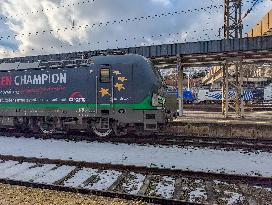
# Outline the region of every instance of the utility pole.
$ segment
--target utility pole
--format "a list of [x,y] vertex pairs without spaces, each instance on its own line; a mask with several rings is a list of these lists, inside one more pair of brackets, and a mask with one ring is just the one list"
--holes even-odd
[[[223,72],[222,95],[222,112],[225,117],[229,117],[229,107],[233,108],[239,117],[244,117],[243,86],[243,75],[242,58],[231,58],[226,60],[223,66]],[[224,0],[225,9],[224,10],[224,39],[235,39],[242,38],[243,25],[242,22],[242,0]],[[235,90],[235,106],[230,105],[229,93],[229,89],[230,87]],[[229,82],[230,78],[229,71],[230,67],[235,68],[235,73],[232,77],[233,81]]]
[[181,62],[182,62],[182,59],[179,55],[177,58],[178,77],[178,97],[179,111],[178,115],[181,117],[183,116],[184,112],[184,108],[183,91],[183,75],[184,71],[183,66]]
[[225,4],[224,15],[224,38],[227,39],[242,38],[242,32],[243,28],[242,21],[242,0],[224,0]]

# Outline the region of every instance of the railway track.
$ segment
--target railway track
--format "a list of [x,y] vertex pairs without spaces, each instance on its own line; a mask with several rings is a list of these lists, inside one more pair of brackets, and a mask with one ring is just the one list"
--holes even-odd
[[272,198],[272,178],[208,173],[165,169],[130,166],[72,161],[57,160],[34,158],[8,156],[0,155],[0,182],[15,185],[27,186],[31,187],[88,194],[92,194],[110,197],[121,198],[131,200],[138,200],[160,204],[229,204],[254,202],[257,204],[264,204]]
[[[215,112],[221,112],[222,110],[221,104],[185,104],[184,107],[184,109],[192,111],[198,111]],[[245,111],[249,112],[258,111],[272,111],[272,105],[270,104],[254,104],[252,105],[246,105],[245,107]]]
[[157,145],[174,146],[172,145],[182,146],[205,147],[217,149],[218,148],[238,149],[242,149],[248,151],[260,150],[268,152],[272,152],[272,140],[249,139],[235,138],[225,138],[197,137],[193,137],[170,135],[159,135],[145,136],[141,137],[137,136],[114,137],[100,138],[95,136],[91,136],[86,133],[79,133],[79,132],[67,134],[54,134],[46,135],[42,134],[22,133],[15,132],[0,132],[0,136],[9,137],[18,137],[42,139],[58,139],[76,141],[100,142],[102,143],[106,142],[113,143],[123,143],[130,144],[147,145],[145,144],[153,145]]

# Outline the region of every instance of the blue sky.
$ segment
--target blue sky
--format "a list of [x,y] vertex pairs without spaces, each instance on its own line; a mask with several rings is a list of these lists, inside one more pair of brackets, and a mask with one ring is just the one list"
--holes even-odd
[[[83,50],[105,49],[110,48],[157,44],[179,42],[218,39],[218,30],[223,24],[223,8],[219,6],[223,4],[223,0],[127,0],[96,0],[93,2],[83,4],[83,0],[5,0],[0,5],[0,17],[5,16],[9,18],[0,21],[0,36],[6,37],[0,40],[0,57],[19,56],[67,52]],[[245,27],[244,32],[246,32],[263,16],[272,8],[272,0],[265,0],[258,4],[254,10],[244,21],[250,27]],[[250,7],[250,3],[244,3],[244,12]],[[102,22],[102,26],[87,26],[85,29],[84,25],[98,24]],[[136,17],[144,17],[144,19],[131,21]],[[207,9],[211,5],[215,6],[218,8]],[[73,22],[77,29],[71,29]],[[115,20],[121,23],[116,23],[112,24]],[[13,38],[6,38],[9,34]],[[105,22],[110,22],[106,27]],[[14,33],[18,36],[14,39]],[[60,8],[55,8],[59,6],[65,6]],[[161,17],[155,16],[157,13]],[[71,6],[74,2],[75,6]]]

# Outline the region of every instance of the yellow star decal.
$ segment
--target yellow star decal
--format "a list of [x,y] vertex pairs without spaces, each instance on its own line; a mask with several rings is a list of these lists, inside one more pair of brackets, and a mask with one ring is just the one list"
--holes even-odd
[[117,83],[113,86],[119,90],[117,91],[125,90],[124,84],[121,84]]
[[110,89],[101,88],[99,92],[100,94],[101,92],[102,97],[107,96],[105,95],[109,95],[110,97],[109,90]]
[[118,77],[118,80],[122,82],[127,81],[126,77]]
[[117,77],[117,75],[121,75],[121,72],[119,70],[115,70],[114,72],[113,70],[113,75],[114,73]]

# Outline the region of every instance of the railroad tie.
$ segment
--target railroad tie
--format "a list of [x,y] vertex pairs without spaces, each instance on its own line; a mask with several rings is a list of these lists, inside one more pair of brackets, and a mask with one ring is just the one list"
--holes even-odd
[[182,178],[176,178],[174,188],[175,186],[175,189],[173,195],[173,199],[178,200],[180,200],[181,196],[182,188]]
[[64,182],[73,177],[81,168],[80,167],[76,167],[76,168],[72,170],[69,174],[65,176],[61,179],[55,182],[54,181],[54,185],[64,185]]
[[138,193],[138,195],[144,196],[148,189],[149,185],[152,180],[154,176],[152,175],[147,175],[144,180],[143,184]]
[[113,191],[117,189],[118,185],[120,185],[120,183],[121,183],[127,178],[129,174],[127,172],[123,172],[117,179],[108,189],[107,191]]
[[206,181],[205,184],[206,185],[205,188],[206,186],[207,199],[209,202],[209,204],[217,204],[218,202],[216,200],[215,195],[216,197],[216,193],[214,187],[214,186],[211,181]]

